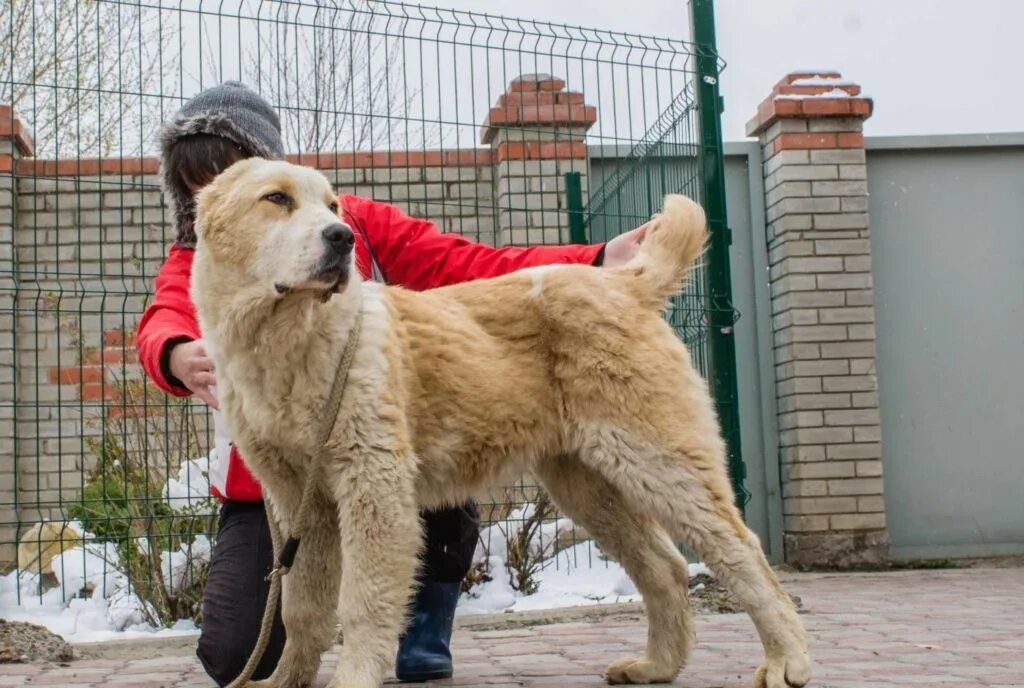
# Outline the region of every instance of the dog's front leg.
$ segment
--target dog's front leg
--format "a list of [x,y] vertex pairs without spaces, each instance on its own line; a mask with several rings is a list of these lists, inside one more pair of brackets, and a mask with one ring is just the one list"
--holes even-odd
[[415,499],[412,459],[378,449],[366,449],[338,470],[331,483],[338,505],[344,575],[341,584],[338,607],[344,640],[340,662],[328,688],[375,688],[382,684],[384,672],[393,662],[398,638],[405,626],[407,609],[421,545],[421,526]]
[[[285,628],[286,640],[282,655],[274,672],[265,682],[254,682],[250,686],[281,688],[304,688],[313,684],[320,666],[322,653],[330,648],[337,636],[335,606],[341,574],[341,556],[333,503],[322,493],[314,496],[307,515],[306,526],[301,535],[300,546],[292,567],[282,580],[281,617]],[[274,495],[272,502],[279,520],[283,537],[287,537],[298,506],[299,494],[293,490],[284,495],[282,490]]]

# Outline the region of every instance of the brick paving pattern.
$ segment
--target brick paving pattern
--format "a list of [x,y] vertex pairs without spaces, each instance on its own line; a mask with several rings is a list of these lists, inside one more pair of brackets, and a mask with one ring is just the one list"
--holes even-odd
[[[811,685],[829,688],[1024,686],[1024,568],[1005,568],[887,573],[792,576],[785,587],[802,598],[815,666]],[[603,685],[599,674],[612,658],[641,652],[647,628],[643,621],[570,623],[495,631],[459,629],[454,641],[457,675],[453,680],[430,684],[487,688],[526,686],[594,687]],[[128,660],[77,660],[68,666],[0,665],[0,686],[62,686],[66,688],[198,688],[212,685],[191,655],[157,657],[147,648],[147,658]],[[689,667],[683,670],[674,685],[686,688],[749,688],[762,650],[747,615],[700,615],[697,647]],[[324,686],[338,658],[333,652],[327,657],[316,686]]]

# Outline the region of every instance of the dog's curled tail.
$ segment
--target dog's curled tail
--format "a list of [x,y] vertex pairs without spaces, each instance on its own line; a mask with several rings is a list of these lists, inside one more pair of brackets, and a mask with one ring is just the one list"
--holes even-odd
[[708,238],[705,214],[700,205],[683,195],[673,194],[665,197],[663,209],[654,219],[637,254],[625,267],[635,275],[635,282],[644,289],[644,295],[656,299],[660,307],[666,299],[679,291],[683,280],[703,252]]

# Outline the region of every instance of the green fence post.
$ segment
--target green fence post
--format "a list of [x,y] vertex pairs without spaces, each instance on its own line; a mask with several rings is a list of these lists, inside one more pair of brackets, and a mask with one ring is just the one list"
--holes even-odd
[[584,207],[582,192],[581,172],[569,172],[564,175],[565,183],[566,207],[567,211],[570,242],[574,244],[584,244],[588,243],[585,230]]
[[700,138],[701,202],[706,212],[710,235],[710,243],[707,255],[707,282],[709,297],[709,326],[710,381],[728,452],[728,466],[738,505],[742,513],[746,502],[745,471],[741,450],[734,326],[735,320],[731,297],[731,278],[729,248],[731,241],[727,220],[722,136],[720,115],[723,108],[719,90],[719,72],[715,33],[713,0],[690,0],[690,15],[693,39],[697,52],[697,110]]

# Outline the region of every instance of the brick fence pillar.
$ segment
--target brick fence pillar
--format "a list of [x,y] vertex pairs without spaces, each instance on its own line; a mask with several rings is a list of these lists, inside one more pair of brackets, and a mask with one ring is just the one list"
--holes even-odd
[[[16,207],[15,166],[17,160],[33,153],[33,144],[26,128],[9,105],[0,105],[0,457],[9,457],[0,461],[0,515],[0,523],[9,524],[17,521],[17,515],[11,506],[15,495],[15,463],[9,458],[15,456],[15,352],[14,329],[15,299],[15,257],[14,236]],[[0,532],[0,542],[14,542],[17,536],[12,526],[3,525],[4,532]],[[0,551],[0,563],[14,559],[14,546],[8,551]]]
[[790,73],[776,85],[748,126],[748,135],[759,137],[763,151],[775,363],[786,559],[797,565],[856,566],[886,559],[888,542],[883,491],[879,411],[875,370],[875,334],[865,153],[861,123],[872,114],[873,100],[861,95],[861,88],[833,72]]
[[587,189],[586,132],[597,120],[596,107],[585,105],[583,94],[565,91],[566,81],[546,74],[526,74],[518,77],[511,82],[505,94],[501,95],[483,123],[482,142],[491,145],[493,152],[495,197],[497,220],[496,245],[556,244],[569,242],[568,218],[565,210],[564,175],[568,172],[581,172],[584,197]]

